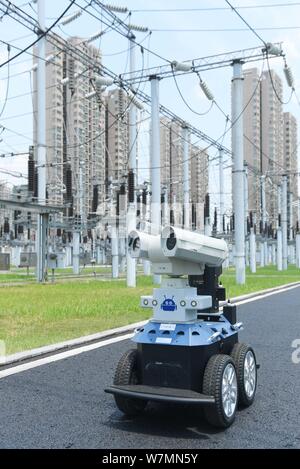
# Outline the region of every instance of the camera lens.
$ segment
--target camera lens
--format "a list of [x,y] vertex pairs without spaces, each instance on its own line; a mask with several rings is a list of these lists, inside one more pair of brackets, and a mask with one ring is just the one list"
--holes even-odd
[[173,250],[176,245],[177,240],[176,239],[174,232],[171,232],[168,238],[167,237],[166,246],[168,250]]

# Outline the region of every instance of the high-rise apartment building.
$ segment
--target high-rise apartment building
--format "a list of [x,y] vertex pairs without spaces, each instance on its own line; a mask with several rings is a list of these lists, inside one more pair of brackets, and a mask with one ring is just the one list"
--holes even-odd
[[[161,169],[161,180],[162,188],[167,188],[170,206],[175,213],[175,221],[180,225],[183,221],[183,210],[182,206],[183,198],[183,172],[184,152],[183,129],[179,123],[165,118],[161,118],[160,133]],[[196,225],[199,230],[202,226],[204,197],[208,190],[208,157],[205,151],[195,145],[189,144],[189,160],[190,198],[190,202],[194,204],[197,216],[196,219]],[[192,212],[190,209],[190,221]]]
[[[287,174],[288,182],[288,204],[298,201],[298,166],[297,151],[298,147],[297,140],[297,121],[294,115],[289,112],[284,112],[283,117],[284,122],[283,129],[284,160],[285,173]],[[293,213],[292,220],[290,220],[290,211],[288,206],[288,219],[289,227],[291,228],[296,225],[296,223],[298,216],[297,211],[297,207],[296,202],[293,206]]]
[[244,71],[244,97],[243,95],[245,110],[243,116],[244,140],[244,158],[248,165],[248,186],[249,208],[259,219],[260,213],[260,180],[259,176],[261,168],[261,155],[260,150],[261,146],[260,131],[260,113],[261,109],[260,92],[260,77],[256,68],[252,68]]
[[[54,60],[48,62],[46,68],[46,152],[47,166],[46,171],[48,200],[52,203],[61,204],[67,199],[62,194],[66,193],[67,175],[67,170],[71,168],[72,180],[73,206],[74,215],[81,215],[83,223],[95,208],[93,201],[96,187],[98,203],[104,200],[105,194],[104,186],[105,180],[105,106],[103,102],[101,89],[97,89],[94,81],[95,73],[90,64],[101,66],[101,55],[98,49],[79,37],[73,37],[66,41],[60,38],[56,41],[47,42],[46,50],[48,56],[54,56]],[[34,109],[36,109],[36,77],[34,83]],[[34,128],[34,141],[36,144],[36,115],[35,113]]]
[[126,92],[123,89],[118,88],[110,90],[105,97],[106,107],[105,111],[106,133],[105,141],[106,181],[110,179],[119,181],[124,180],[127,176],[128,171],[129,149],[129,124],[128,120],[129,108],[129,100]]
[[161,165],[161,184],[169,189],[169,201],[179,203],[183,201],[183,139],[182,128],[178,122],[170,120],[166,118],[161,118],[160,125],[160,143]]
[[195,225],[198,230],[203,230],[204,226],[204,206],[205,196],[208,192],[209,188],[209,168],[208,155],[206,151],[195,145],[191,145],[190,150],[190,168],[191,178],[190,182],[191,188],[191,202],[193,205],[195,212]]
[[[261,78],[256,67],[244,71],[244,104],[245,110],[243,115],[244,129],[244,158],[248,165],[249,210],[255,214],[258,224],[262,217],[261,208],[261,175],[265,176],[266,212],[268,223],[276,227],[278,218],[278,186],[281,181],[281,176],[286,172],[297,172],[297,126],[296,119],[289,113],[283,113],[282,105],[283,97],[283,86],[281,78],[272,70],[263,72]],[[290,179],[291,190],[297,198],[297,178]]]

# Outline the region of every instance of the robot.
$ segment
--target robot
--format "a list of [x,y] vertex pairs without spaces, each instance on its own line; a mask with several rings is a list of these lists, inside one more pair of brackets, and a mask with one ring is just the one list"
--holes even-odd
[[153,296],[141,296],[141,307],[153,309],[153,317],[147,324],[137,329],[132,340],[137,346],[129,350],[121,357],[116,369],[113,385],[104,390],[108,393],[113,394],[118,408],[127,416],[134,417],[144,410],[149,401],[167,402],[181,404],[202,405],[206,419],[212,426],[224,428],[229,427],[234,421],[238,407],[246,407],[252,405],[256,394],[258,366],[253,348],[238,341],[238,333],[243,327],[242,323],[237,321],[236,306],[229,302],[220,308],[218,303],[226,298],[225,290],[219,283],[219,278],[222,272],[222,264],[228,254],[228,249],[225,241],[174,227],[168,226],[163,229],[161,235],[156,236],[137,231],[131,232],[128,241],[128,249],[132,257],[151,260],[153,273],[162,275],[161,287],[153,289]]

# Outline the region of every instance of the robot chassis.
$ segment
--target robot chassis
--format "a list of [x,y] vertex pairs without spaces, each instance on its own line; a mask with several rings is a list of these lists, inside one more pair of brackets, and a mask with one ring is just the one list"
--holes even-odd
[[136,231],[129,234],[129,251],[132,257],[137,258],[149,259],[152,263],[153,272],[157,274],[168,274],[163,278],[161,287],[154,289],[153,296],[141,296],[141,307],[153,309],[153,318],[145,325],[137,329],[132,340],[138,346],[127,351],[121,358],[117,366],[113,385],[104,390],[108,393],[113,394],[118,408],[126,415],[134,417],[145,409],[148,401],[153,401],[200,405],[204,407],[205,418],[213,426],[224,428],[230,426],[235,419],[237,408],[250,406],[254,401],[257,383],[257,365],[254,351],[251,346],[238,342],[238,332],[243,328],[241,322],[237,322],[235,305],[227,303],[220,312],[219,301],[225,300],[225,289],[219,285],[219,277],[222,271],[222,264],[228,254],[227,246],[225,241],[172,227],[165,227],[160,235],[156,236]]

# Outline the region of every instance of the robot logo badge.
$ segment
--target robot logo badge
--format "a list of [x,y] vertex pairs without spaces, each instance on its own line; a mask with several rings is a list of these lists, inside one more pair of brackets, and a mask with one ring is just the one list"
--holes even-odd
[[174,300],[174,296],[171,298],[166,298],[165,294],[164,297],[165,298],[161,305],[161,309],[164,311],[169,311],[173,312],[173,311],[177,310],[177,306]]

